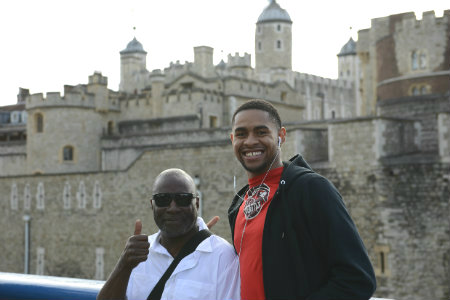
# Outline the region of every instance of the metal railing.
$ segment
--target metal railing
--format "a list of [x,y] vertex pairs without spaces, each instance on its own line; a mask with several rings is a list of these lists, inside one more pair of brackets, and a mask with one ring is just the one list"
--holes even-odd
[[[6,273],[0,272],[0,300],[6,299],[10,300],[21,299],[34,300],[32,299],[65,300],[94,300],[105,281],[49,276],[34,275],[11,273]],[[394,299],[376,298],[372,298],[369,300],[392,300]]]

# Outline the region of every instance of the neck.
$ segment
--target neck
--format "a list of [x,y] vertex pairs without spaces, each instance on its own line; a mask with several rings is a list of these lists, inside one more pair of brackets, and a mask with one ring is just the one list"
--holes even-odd
[[173,237],[168,236],[167,234],[161,231],[160,244],[168,250],[168,252],[173,256],[171,257],[176,257],[185,244],[199,231],[199,227],[196,224],[193,228],[181,236]]
[[259,176],[260,176],[263,174],[267,175],[270,171],[270,170],[275,169],[279,167],[283,166],[283,164],[280,158],[276,157],[272,163],[268,168],[268,169],[263,172],[258,173],[254,173],[247,171],[248,180],[249,179]]

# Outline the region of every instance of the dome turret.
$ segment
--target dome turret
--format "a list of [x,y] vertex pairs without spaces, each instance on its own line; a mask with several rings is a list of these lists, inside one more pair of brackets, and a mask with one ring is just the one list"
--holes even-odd
[[129,42],[126,48],[120,52],[120,54],[129,53],[135,53],[137,52],[147,54],[147,53],[143,48],[142,44],[134,37],[132,41]]
[[272,22],[283,22],[292,23],[292,21],[289,15],[285,9],[282,9],[276,1],[277,0],[271,0],[269,5],[265,8],[259,17],[257,23]]

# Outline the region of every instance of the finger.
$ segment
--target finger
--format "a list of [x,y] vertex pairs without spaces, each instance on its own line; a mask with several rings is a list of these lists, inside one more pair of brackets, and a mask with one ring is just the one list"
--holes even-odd
[[219,216],[216,216],[212,218],[207,224],[208,229],[210,229],[220,220]]
[[140,235],[141,233],[142,227],[142,223],[140,219],[137,219],[135,223],[134,235]]

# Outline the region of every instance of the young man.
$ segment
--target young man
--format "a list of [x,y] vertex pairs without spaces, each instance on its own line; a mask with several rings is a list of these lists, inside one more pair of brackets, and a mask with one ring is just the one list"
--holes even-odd
[[[142,225],[140,221],[136,221],[134,235],[129,238],[125,248],[116,266],[96,298],[98,299],[146,299],[173,260],[180,252],[186,243],[201,230],[208,228],[201,218],[197,217],[198,200],[193,179],[185,172],[179,169],[168,169],[159,174],[154,183],[151,204],[155,222],[160,231],[150,236],[141,233]],[[215,235],[211,235],[200,243],[193,252],[182,259],[165,284],[161,299],[239,299],[240,288],[238,261],[232,246],[223,239]]]
[[233,115],[231,139],[235,155],[247,173],[249,184],[239,191],[235,197],[229,210],[229,219],[234,246],[240,260],[241,292],[241,299],[370,299],[375,289],[376,283],[373,269],[362,241],[353,222],[346,209],[339,193],[327,179],[313,172],[301,156],[297,155],[288,162],[282,162],[280,145],[286,140],[286,129],[281,126],[281,121],[277,111],[270,103],[262,100],[250,100],[239,107]]

